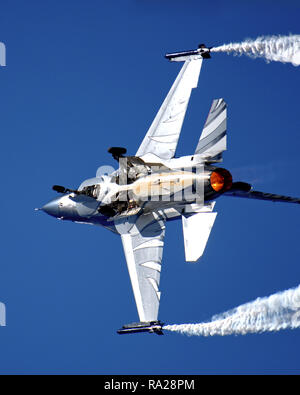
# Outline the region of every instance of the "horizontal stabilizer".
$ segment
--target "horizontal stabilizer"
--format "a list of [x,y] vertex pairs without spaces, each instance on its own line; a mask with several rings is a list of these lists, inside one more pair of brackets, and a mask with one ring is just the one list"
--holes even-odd
[[227,146],[226,142],[227,124],[227,107],[226,102],[222,99],[214,99],[205,124],[196,149],[195,153],[200,155],[208,162],[222,162],[222,152],[226,150]]
[[217,213],[213,212],[207,213],[198,213],[191,216],[187,217],[182,216],[183,234],[184,238],[185,256],[187,262],[196,262],[203,255],[210,233],[215,221]]

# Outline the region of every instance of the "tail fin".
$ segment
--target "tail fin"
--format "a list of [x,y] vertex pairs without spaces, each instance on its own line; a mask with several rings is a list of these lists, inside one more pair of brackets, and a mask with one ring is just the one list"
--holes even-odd
[[[281,195],[271,193],[267,193],[259,191],[252,190],[250,185],[245,183],[237,182],[233,184],[233,188],[224,194],[225,196],[229,196],[245,198],[263,200],[277,202],[291,203],[300,204],[300,198]],[[242,190],[244,189],[235,188],[235,184],[240,184],[249,185],[250,188],[247,190],[248,189]]]
[[214,99],[205,124],[196,149],[195,154],[201,154],[205,161],[213,163],[214,162],[222,162],[222,152],[227,149],[226,139],[227,125],[227,107],[226,102],[222,99]]

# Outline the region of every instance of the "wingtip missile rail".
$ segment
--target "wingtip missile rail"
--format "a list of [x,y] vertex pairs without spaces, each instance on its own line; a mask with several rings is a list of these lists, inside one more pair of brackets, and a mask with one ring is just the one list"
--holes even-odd
[[146,332],[151,333],[155,333],[158,335],[163,335],[163,333],[162,328],[164,324],[159,321],[152,321],[150,322],[141,322],[124,325],[121,329],[117,330],[118,335],[119,334],[126,334],[141,333]]
[[210,52],[212,47],[208,47],[207,48],[205,44],[199,44],[198,48],[195,50],[191,50],[180,52],[173,53],[169,53],[165,55],[165,58],[171,61],[180,61],[187,57],[195,55],[201,55],[203,59],[210,59],[211,57]]

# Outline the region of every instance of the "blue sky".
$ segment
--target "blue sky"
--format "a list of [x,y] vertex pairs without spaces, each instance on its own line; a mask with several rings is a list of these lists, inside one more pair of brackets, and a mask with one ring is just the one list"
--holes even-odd
[[[121,325],[138,319],[120,239],[104,229],[59,221],[33,210],[56,196],[50,187],[55,184],[77,187],[84,178],[93,177],[99,165],[116,165],[106,150],[111,146],[125,146],[130,154],[134,154],[179,70],[179,64],[171,64],[162,57],[166,52],[195,48],[201,41],[211,46],[267,34],[299,33],[300,6],[298,1],[183,1],[179,0],[59,1],[12,1],[2,0],[0,15],[0,39],[7,47],[7,67],[0,67],[1,104],[0,108],[2,189],[0,299],[7,306],[7,327],[0,329],[0,373],[144,374],[300,373],[300,331],[286,331],[256,335],[204,338],[188,337],[170,333],[165,336],[118,336],[115,332]],[[195,265],[185,263],[180,221],[168,224],[162,274],[160,319],[167,323],[200,322],[248,301],[296,286],[300,278],[299,210],[298,206],[225,198],[218,200],[216,208],[219,213],[202,262]],[[193,153],[212,100],[223,96],[228,104],[228,150],[224,156],[224,167],[231,170],[236,180],[254,182],[257,190],[300,196],[299,173],[300,169],[299,68],[286,64],[216,54],[202,68],[198,90],[193,93],[178,148],[178,155]]]

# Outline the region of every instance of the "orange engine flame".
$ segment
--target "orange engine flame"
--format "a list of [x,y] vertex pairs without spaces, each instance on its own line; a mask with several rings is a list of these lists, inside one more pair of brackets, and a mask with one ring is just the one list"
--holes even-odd
[[232,177],[229,171],[225,169],[221,168],[214,171],[213,171],[210,177],[210,180],[211,186],[215,192],[223,192],[230,189],[232,185]]
[[221,191],[223,189],[224,185],[224,177],[220,174],[214,171],[211,175],[210,180],[212,188],[217,192]]

